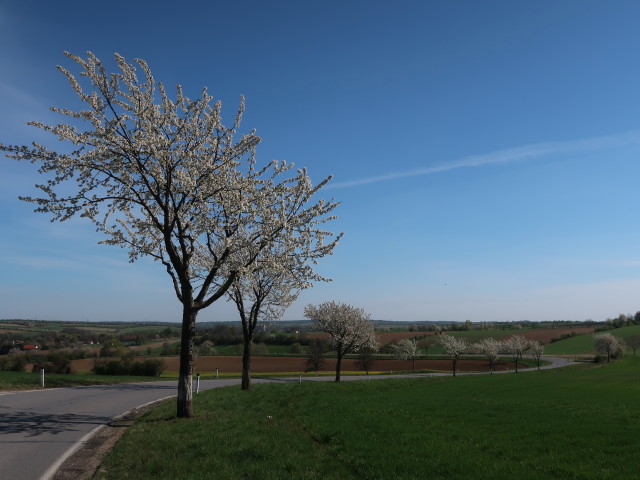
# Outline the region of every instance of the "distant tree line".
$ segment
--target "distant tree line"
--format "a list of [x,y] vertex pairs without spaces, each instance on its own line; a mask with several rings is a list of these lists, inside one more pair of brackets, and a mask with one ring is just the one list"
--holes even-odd
[[[213,328],[200,331],[195,340],[195,345],[199,346],[206,342],[212,342],[213,345],[218,346],[236,345],[244,342],[242,330],[239,326],[234,326],[225,324],[221,324]],[[303,334],[276,332],[256,332],[253,338],[253,342],[257,344],[276,345],[292,345],[296,343],[305,346],[309,346],[311,339]]]

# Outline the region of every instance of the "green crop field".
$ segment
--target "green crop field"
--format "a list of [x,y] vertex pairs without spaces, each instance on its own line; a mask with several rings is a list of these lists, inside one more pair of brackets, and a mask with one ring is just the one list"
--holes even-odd
[[640,414],[640,358],[631,357],[603,366],[584,365],[530,373],[331,383],[311,382],[257,385],[248,393],[232,387],[200,393],[195,398],[195,420],[174,419],[174,402],[170,402],[144,416],[129,430],[105,462],[98,479],[357,479],[598,479],[637,478]]
[[544,355],[559,355],[588,354],[595,353],[593,334],[583,334],[585,335],[580,335],[556,342],[548,344],[544,346]]
[[[593,336],[599,333],[589,334],[580,335],[545,345],[544,355],[560,355],[565,354],[569,355],[578,354],[586,354],[595,353],[594,346],[594,340]],[[640,325],[633,325],[635,326],[624,327],[607,331],[606,333],[610,333],[623,339],[633,335],[640,335]]]

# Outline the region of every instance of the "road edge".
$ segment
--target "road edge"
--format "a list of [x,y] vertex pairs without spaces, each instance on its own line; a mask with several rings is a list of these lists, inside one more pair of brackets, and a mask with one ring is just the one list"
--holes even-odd
[[170,395],[159,399],[140,405],[112,418],[109,423],[98,426],[86,434],[71,447],[53,464],[46,471],[38,480],[88,480],[95,474],[106,455],[124,433],[129,426],[133,424],[134,420],[158,404],[162,402],[175,397],[175,395]]

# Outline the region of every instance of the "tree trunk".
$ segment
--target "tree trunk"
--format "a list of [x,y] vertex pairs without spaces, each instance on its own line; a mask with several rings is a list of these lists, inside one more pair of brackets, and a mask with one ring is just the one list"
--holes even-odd
[[453,376],[456,376],[456,369],[457,359],[453,359],[452,362],[452,368]]
[[245,336],[244,341],[243,352],[242,366],[243,368],[242,373],[241,390],[249,390],[251,385],[250,367],[251,363],[251,358],[252,336]]
[[183,313],[181,339],[180,362],[177,403],[177,418],[193,418],[193,412],[192,401],[193,395],[192,381],[194,366],[194,348],[195,326],[197,310],[194,310],[190,304],[183,304]]
[[342,357],[343,355],[339,352],[338,351],[336,366],[336,373],[335,382],[339,382],[340,380],[341,367]]

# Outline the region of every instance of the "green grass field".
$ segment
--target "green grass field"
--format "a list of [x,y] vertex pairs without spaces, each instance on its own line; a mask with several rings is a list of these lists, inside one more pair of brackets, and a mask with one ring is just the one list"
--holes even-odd
[[195,398],[195,420],[175,420],[173,401],[145,415],[129,430],[105,462],[97,479],[400,479],[616,479],[637,477],[640,413],[640,358],[629,357],[603,366],[582,365],[569,368],[530,373],[332,383],[311,382],[257,385],[248,393],[232,387],[200,393]]
[[[545,345],[544,355],[560,355],[565,354],[569,355],[578,354],[586,354],[595,353],[594,346],[594,341],[593,336],[596,334],[586,334],[573,337]],[[624,327],[607,331],[607,332],[624,339],[632,335],[640,335],[640,325],[633,325],[635,326]]]

